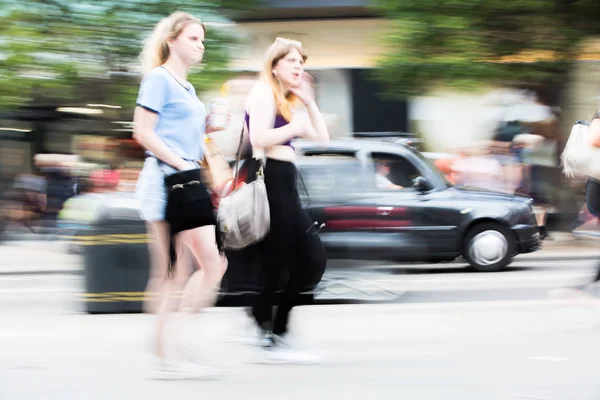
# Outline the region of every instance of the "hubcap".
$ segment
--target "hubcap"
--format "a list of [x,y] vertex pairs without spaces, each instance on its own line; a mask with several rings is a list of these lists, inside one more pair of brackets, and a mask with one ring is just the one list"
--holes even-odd
[[469,251],[469,255],[473,261],[480,265],[492,265],[502,260],[506,255],[508,251],[508,243],[506,238],[500,232],[493,230],[489,230],[477,234],[471,241]]

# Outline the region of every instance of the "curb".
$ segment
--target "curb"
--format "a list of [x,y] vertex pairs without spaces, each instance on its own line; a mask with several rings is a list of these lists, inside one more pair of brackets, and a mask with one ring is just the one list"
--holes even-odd
[[[548,240],[543,242],[542,249],[536,252],[517,255],[514,260],[517,262],[528,262],[581,261],[600,261],[600,240],[596,239],[591,238],[592,235],[573,234],[569,232],[557,232],[554,233],[558,236],[569,236],[569,239],[562,239]],[[23,233],[21,234],[0,235],[0,245],[4,239],[7,246],[13,245],[16,243],[32,243],[37,242],[46,244],[50,244],[54,243],[62,245],[68,244],[70,241],[57,234],[48,233],[44,234]],[[0,276],[45,276],[60,275],[83,276],[84,272],[83,268],[73,269],[47,269],[39,270],[33,269],[22,270],[14,269],[4,272],[0,266]],[[456,259],[458,260],[449,262],[446,264],[464,263],[464,260]],[[600,239],[600,233],[598,237]]]
[[[535,262],[588,261],[600,261],[600,251],[589,254],[562,254],[552,255],[548,254],[532,255],[523,255],[515,257],[515,262]],[[52,270],[48,269],[40,270],[18,270],[2,271],[0,268],[0,276],[31,276],[35,275],[40,276],[65,275],[78,276],[84,276],[84,268],[79,269],[58,269]],[[449,265],[466,262],[461,260],[444,263]],[[405,263],[408,265],[415,265],[412,263]],[[473,274],[477,274],[477,272],[472,272]]]
[[85,270],[81,269],[82,270],[43,270],[35,271],[37,270],[17,271],[16,270],[10,271],[0,271],[0,276],[47,276],[62,275],[83,276]]
[[515,257],[515,261],[532,261],[541,262],[564,261],[593,261],[600,260],[600,252],[592,254],[586,255],[567,255],[553,256],[549,255],[526,257]]

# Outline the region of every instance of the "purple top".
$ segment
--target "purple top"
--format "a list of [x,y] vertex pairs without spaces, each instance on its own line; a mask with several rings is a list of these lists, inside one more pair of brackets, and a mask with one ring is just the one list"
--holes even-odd
[[[277,113],[274,125],[274,129],[276,129],[284,126],[288,124],[289,122],[282,116],[278,114]],[[246,111],[245,116],[245,122],[248,130],[248,134],[250,134],[249,124],[249,120],[250,116]],[[292,147],[293,147],[290,140],[285,143],[282,143],[282,145],[286,145]]]

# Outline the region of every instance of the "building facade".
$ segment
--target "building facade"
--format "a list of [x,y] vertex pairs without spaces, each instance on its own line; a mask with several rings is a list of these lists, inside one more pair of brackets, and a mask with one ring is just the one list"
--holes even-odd
[[241,73],[257,73],[262,69],[264,52],[277,36],[301,41],[308,54],[306,69],[315,79],[317,102],[329,123],[332,137],[343,137],[355,132],[394,131],[404,132],[408,130],[408,107],[405,101],[388,100],[381,97],[382,87],[372,76],[371,71],[383,49],[380,38],[386,27],[386,22],[367,7],[367,0],[325,0],[321,1],[265,0],[264,6],[249,14],[231,16],[246,42],[239,54],[234,55],[232,68]]

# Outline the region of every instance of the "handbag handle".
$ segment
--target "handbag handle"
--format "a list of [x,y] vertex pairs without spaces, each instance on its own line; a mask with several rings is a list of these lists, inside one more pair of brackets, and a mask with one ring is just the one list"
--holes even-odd
[[[238,181],[240,165],[241,157],[241,150],[243,142],[244,132],[244,128],[242,128],[241,132],[237,151],[236,156],[236,165],[234,181],[232,189],[235,190]],[[256,174],[258,178],[264,178],[263,160],[259,160],[259,168]]]
[[241,156],[241,148],[243,143],[243,139],[244,129],[243,127],[240,134],[240,137],[238,147],[236,154],[236,167],[235,172],[234,183],[232,188],[234,191],[237,186],[237,184],[239,173],[240,164]]

